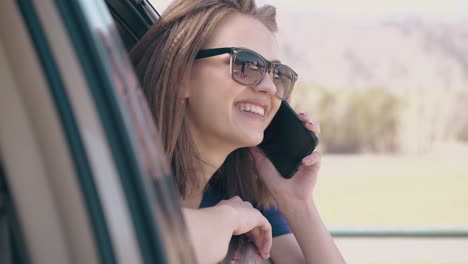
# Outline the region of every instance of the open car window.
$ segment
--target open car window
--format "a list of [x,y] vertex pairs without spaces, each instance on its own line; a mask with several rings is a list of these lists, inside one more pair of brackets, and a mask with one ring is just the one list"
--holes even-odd
[[[24,235],[24,250],[34,262],[45,263],[143,263],[190,263],[195,261],[181,211],[178,197],[160,140],[130,64],[124,46],[129,44],[121,40],[115,23],[103,1],[2,1],[0,5],[1,23],[1,50],[6,62],[0,70],[2,81],[1,111],[2,115],[1,158],[5,174],[5,181],[17,212],[20,232]],[[148,16],[154,20],[158,14],[148,9]]]

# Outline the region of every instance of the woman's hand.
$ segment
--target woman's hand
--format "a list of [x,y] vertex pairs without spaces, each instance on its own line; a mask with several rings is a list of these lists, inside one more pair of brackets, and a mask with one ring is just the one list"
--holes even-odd
[[[303,158],[301,167],[291,179],[284,179],[277,171],[273,165],[257,147],[251,148],[251,152],[255,160],[258,171],[264,183],[265,183],[279,205],[284,201],[305,201],[310,199],[316,183],[321,161],[321,156],[319,152],[315,151],[309,155]],[[312,121],[307,113],[300,113],[298,116],[300,120],[304,122],[305,127],[316,134],[318,136],[320,133],[320,127],[318,122]]]
[[[312,193],[316,183],[321,161],[321,155],[316,151],[311,154],[303,158],[301,167],[291,179],[284,179],[277,171],[272,164],[258,148],[253,148],[251,152],[255,160],[257,168],[261,178],[275,198],[278,208],[286,219],[294,235],[287,238],[285,235],[281,241],[276,238],[274,249],[272,253],[273,261],[282,259],[281,257],[285,255],[290,256],[288,260],[295,259],[299,262],[308,263],[346,263],[338,249],[334,243],[333,239],[321,219],[318,211],[312,198]],[[307,114],[299,114],[299,119],[304,122],[304,126],[319,136],[320,133],[320,127],[317,122],[312,122]]]
[[246,201],[242,201],[240,197],[236,196],[233,198],[219,202],[216,206],[224,206],[230,209],[233,214],[234,219],[236,219],[233,230],[233,235],[238,235],[245,234],[250,238],[257,248],[261,256],[265,259],[270,258],[270,251],[272,244],[272,232],[271,225],[265,217],[260,212],[260,211],[253,207],[251,203]]

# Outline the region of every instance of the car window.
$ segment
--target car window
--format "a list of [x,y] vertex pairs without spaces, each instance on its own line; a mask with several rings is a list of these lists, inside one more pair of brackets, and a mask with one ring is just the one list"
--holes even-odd
[[[47,263],[68,263],[74,261],[82,263],[119,263],[192,263],[194,259],[176,191],[160,140],[133,72],[111,16],[104,2],[75,1],[69,2],[53,2],[37,5],[24,0],[16,3],[2,3],[2,10],[8,10],[20,29],[21,41],[9,39],[10,30],[2,28],[2,43],[5,39],[8,66],[12,69],[12,85],[2,92],[2,99],[26,101],[16,107],[24,107],[25,118],[19,120],[34,129],[26,130],[17,125],[8,126],[3,134],[6,125],[2,122],[2,159],[5,163],[6,178],[18,201],[28,200],[35,203],[18,203],[19,219],[26,238],[25,247],[35,261]],[[40,176],[44,178],[29,197],[25,196],[28,178],[41,180]],[[13,105],[3,104],[2,120],[13,120]],[[21,64],[28,65],[35,73],[21,75]],[[22,168],[15,160],[22,155],[25,159]],[[34,90],[26,83],[37,81]],[[31,143],[23,137],[25,133],[32,138]],[[15,148],[21,141],[26,148]],[[29,168],[36,172],[27,174],[25,168]],[[49,212],[49,222],[42,218]],[[29,95],[41,94],[35,98]],[[50,235],[44,235],[49,229]]]

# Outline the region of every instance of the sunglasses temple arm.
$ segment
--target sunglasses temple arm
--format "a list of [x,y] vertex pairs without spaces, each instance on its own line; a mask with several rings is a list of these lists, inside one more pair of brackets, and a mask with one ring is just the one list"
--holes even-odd
[[201,59],[203,58],[215,56],[227,53],[232,53],[232,48],[217,48],[213,49],[208,49],[200,50],[197,54],[195,58],[196,59]]

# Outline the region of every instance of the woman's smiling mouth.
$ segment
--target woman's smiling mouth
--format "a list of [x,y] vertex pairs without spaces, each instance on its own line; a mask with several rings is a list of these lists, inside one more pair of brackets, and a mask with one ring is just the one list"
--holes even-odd
[[259,115],[263,117],[265,116],[265,111],[264,107],[258,105],[247,103],[241,103],[237,105],[238,109],[242,111],[247,112],[253,113]]

